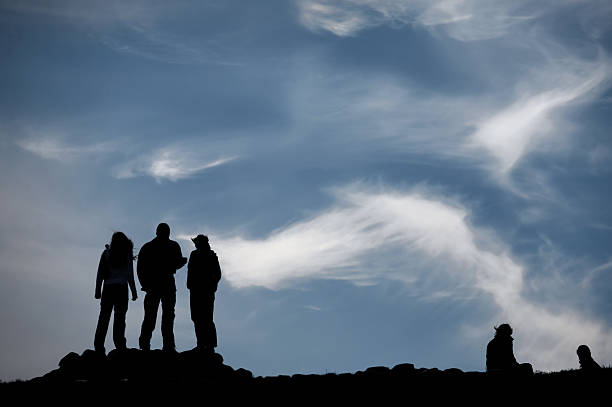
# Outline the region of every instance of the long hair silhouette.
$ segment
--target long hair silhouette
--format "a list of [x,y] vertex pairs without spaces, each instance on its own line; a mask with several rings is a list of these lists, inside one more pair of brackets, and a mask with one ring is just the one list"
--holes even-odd
[[116,266],[124,264],[134,260],[133,251],[133,242],[122,232],[115,232],[112,236],[109,251],[109,260],[111,265]]

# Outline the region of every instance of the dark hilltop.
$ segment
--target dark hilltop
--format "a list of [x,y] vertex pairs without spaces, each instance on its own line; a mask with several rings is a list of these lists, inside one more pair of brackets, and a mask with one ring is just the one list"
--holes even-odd
[[312,404],[361,403],[371,399],[380,403],[397,401],[407,404],[418,401],[436,405],[449,402],[477,404],[521,404],[534,402],[577,403],[582,406],[585,400],[605,399],[612,376],[612,369],[606,367],[590,373],[580,370],[527,374],[499,374],[476,371],[467,372],[457,369],[415,368],[411,363],[401,363],[391,367],[377,366],[351,373],[302,374],[256,377],[247,369],[227,366],[219,353],[203,353],[196,350],[182,352],[146,351],[135,349],[114,350],[106,355],[88,349],[80,354],[72,352],[59,360],[59,368],[34,379],[0,384],[1,394],[16,396],[22,401],[42,399],[72,404],[94,401],[106,404],[117,404],[144,402],[159,405],[183,399],[234,403],[239,402],[261,402],[284,405],[306,403]]

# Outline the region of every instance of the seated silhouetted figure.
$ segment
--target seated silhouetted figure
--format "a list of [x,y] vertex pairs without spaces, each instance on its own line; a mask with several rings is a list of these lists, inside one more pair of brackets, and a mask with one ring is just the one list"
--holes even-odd
[[187,287],[190,291],[190,300],[191,318],[194,323],[198,350],[206,352],[214,352],[214,349],[217,345],[217,339],[216,328],[213,319],[215,294],[221,275],[220,267],[217,256],[214,251],[210,248],[208,237],[200,234],[192,240],[197,248],[190,255],[188,266]]
[[577,353],[579,360],[580,366],[583,371],[592,371],[600,369],[599,363],[595,362],[591,355],[590,348],[586,345],[580,345],[577,349]]
[[519,364],[516,360],[513,351],[512,327],[508,324],[503,324],[495,328],[495,337],[487,344],[486,360],[487,372],[501,372],[514,373],[533,374],[532,366],[528,363]]

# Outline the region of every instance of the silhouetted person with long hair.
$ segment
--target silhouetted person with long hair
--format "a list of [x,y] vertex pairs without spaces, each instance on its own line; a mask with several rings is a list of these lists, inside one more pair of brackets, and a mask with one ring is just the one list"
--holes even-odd
[[134,280],[133,263],[133,244],[123,232],[115,232],[112,236],[110,244],[101,256],[97,273],[95,292],[95,299],[101,299],[99,316],[94,341],[94,349],[99,352],[105,353],[104,345],[111,314],[114,310],[113,339],[116,349],[123,351],[126,347],[125,329],[126,325],[125,320],[128,307],[128,285],[132,293],[132,301],[137,300],[137,293]]
[[215,294],[221,275],[220,265],[216,254],[210,247],[208,237],[200,234],[192,240],[197,248],[191,252],[188,265],[187,287],[190,291],[190,300],[191,318],[194,323],[197,342],[197,349],[206,353],[213,352],[217,344],[217,339],[216,328],[213,319]]
[[579,360],[580,368],[584,371],[592,371],[597,370],[601,368],[599,364],[595,362],[591,355],[591,351],[587,345],[580,345],[577,349],[577,353]]
[[170,227],[165,223],[161,223],[157,226],[155,238],[142,246],[138,256],[137,271],[142,290],[146,292],[144,303],[144,318],[139,339],[139,347],[143,350],[149,350],[151,337],[156,324],[157,315],[160,302],[162,306],[161,328],[163,341],[163,350],[175,352],[175,345],[173,329],[175,315],[176,295],[176,288],[174,276],[177,270],[184,266],[187,261],[182,255],[180,247],[177,242],[170,240]]
[[502,324],[498,327],[494,327],[495,331],[495,337],[487,344],[486,361],[487,372],[499,372],[532,374],[533,370],[532,366],[528,363],[519,364],[516,360],[513,351],[512,327],[508,324]]

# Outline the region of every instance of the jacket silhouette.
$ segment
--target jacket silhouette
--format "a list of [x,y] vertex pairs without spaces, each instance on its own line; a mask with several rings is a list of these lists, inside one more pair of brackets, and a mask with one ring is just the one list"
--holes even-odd
[[173,327],[175,315],[176,295],[176,288],[174,275],[178,269],[185,265],[187,259],[183,257],[178,243],[169,239],[170,229],[166,223],[160,223],[156,231],[156,238],[145,244],[141,249],[138,256],[137,271],[139,282],[146,293],[144,301],[144,319],[142,324],[139,345],[142,350],[149,350],[151,337],[155,327],[158,309],[161,301],[162,309],[162,316],[161,327],[163,342],[163,349],[169,351],[175,351],[175,345]]
[[144,244],[141,249],[138,256],[137,269],[138,278],[143,291],[147,292],[152,291],[161,291],[176,290],[174,275],[178,269],[182,267],[186,263],[186,259],[182,256],[182,252],[178,243],[168,238],[161,238],[158,236],[149,242]]
[[516,360],[513,351],[513,346],[512,329],[509,324],[503,324],[495,328],[495,337],[488,343],[486,353],[486,366],[488,372],[512,372],[529,374],[533,372],[532,366],[528,363],[519,364]]
[[132,293],[132,300],[137,300],[137,293],[134,280],[133,265],[133,243],[121,232],[115,232],[112,237],[110,246],[102,253],[98,267],[94,298],[101,299],[99,316],[94,339],[94,349],[99,352],[105,353],[104,343],[111,315],[114,310],[113,339],[116,349],[122,350],[126,348],[125,327],[125,322],[128,305],[128,285]]
[[579,360],[580,368],[584,371],[590,371],[597,370],[601,368],[599,364],[592,358],[590,348],[586,345],[580,345],[577,349],[577,353]]
[[216,254],[210,247],[207,236],[202,235],[198,235],[193,241],[197,249],[191,252],[188,265],[187,287],[190,291],[190,304],[191,318],[194,323],[198,349],[207,352],[212,352],[217,345],[217,340],[216,327],[213,320],[215,293],[221,277],[221,272],[219,262]]

